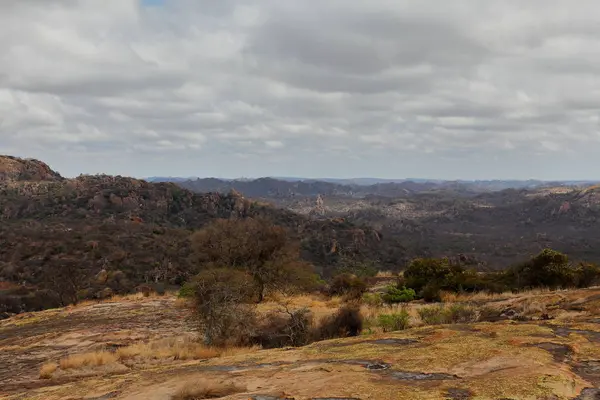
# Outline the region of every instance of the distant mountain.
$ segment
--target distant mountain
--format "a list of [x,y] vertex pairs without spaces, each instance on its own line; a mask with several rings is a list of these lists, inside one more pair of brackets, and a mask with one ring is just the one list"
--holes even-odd
[[186,177],[188,178],[180,177],[148,177],[143,180],[154,183],[167,182],[181,182],[189,180],[198,179],[195,177]]
[[515,180],[486,180],[470,181],[466,180],[448,181],[420,179],[387,180],[374,178],[340,179],[328,179],[322,180],[287,178],[262,178],[251,180],[228,180],[213,178],[199,178],[188,180],[176,180],[180,186],[199,193],[212,192],[226,193],[233,190],[252,198],[269,199],[275,199],[301,197],[332,196],[345,196],[355,198],[371,196],[396,197],[404,197],[413,195],[417,193],[436,192],[449,192],[459,195],[470,196],[481,193],[500,191],[508,189],[531,189],[545,187],[570,186],[587,186],[593,183],[584,181],[560,182],[547,182],[536,180],[519,181]]

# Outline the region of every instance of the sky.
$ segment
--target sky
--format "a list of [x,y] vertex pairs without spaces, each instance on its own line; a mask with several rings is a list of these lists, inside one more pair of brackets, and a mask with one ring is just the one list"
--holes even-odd
[[258,177],[262,176],[475,179],[600,179],[600,3],[596,0],[531,0],[527,1],[433,0],[283,0],[3,0],[0,5],[0,153],[41,159],[67,177],[85,173],[103,173],[136,176]]

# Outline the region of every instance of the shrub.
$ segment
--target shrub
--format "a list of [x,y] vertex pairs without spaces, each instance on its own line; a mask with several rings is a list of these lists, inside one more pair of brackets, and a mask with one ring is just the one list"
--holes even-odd
[[408,329],[410,325],[410,317],[407,311],[404,309],[397,313],[387,314],[380,314],[378,317],[378,324],[383,330],[385,332],[395,331]]
[[362,297],[362,302],[368,306],[377,307],[381,306],[383,304],[383,300],[381,295],[377,293],[364,293]]
[[256,324],[256,315],[253,303],[256,295],[252,277],[241,271],[234,269],[210,269],[202,272],[195,279],[195,311],[200,327],[204,334],[205,342],[208,346],[243,345],[253,335]]
[[415,291],[413,289],[404,287],[400,288],[395,286],[388,286],[385,293],[382,297],[385,302],[390,304],[395,303],[404,303],[409,302],[415,299],[416,295]]
[[441,296],[442,295],[441,288],[437,285],[433,283],[425,286],[422,290],[420,294],[420,297],[424,299],[427,302],[438,302],[442,301]]
[[329,292],[330,296],[342,296],[348,300],[353,300],[360,299],[367,289],[367,284],[359,277],[349,274],[341,274],[335,276],[332,280]]
[[462,304],[453,304],[443,310],[446,318],[447,323],[469,323],[476,322],[478,318],[478,314],[476,309],[474,307]]
[[442,306],[432,306],[428,307],[424,307],[417,310],[419,316],[424,323],[428,325],[436,325],[446,323],[445,315],[444,314],[444,310]]
[[53,373],[57,370],[58,366],[56,363],[47,363],[43,364],[40,370],[40,379],[49,379],[51,378]]
[[576,270],[576,283],[577,287],[582,288],[589,287],[598,284],[600,281],[600,267],[594,264],[586,263],[581,263]]
[[344,306],[337,311],[334,315],[323,318],[314,334],[314,338],[317,340],[323,340],[344,337],[358,336],[361,332],[363,328],[363,318],[358,307],[352,306]]
[[264,348],[277,348],[289,346],[299,347],[310,343],[311,339],[312,318],[309,310],[306,308],[291,311],[286,308],[278,312],[269,314],[259,328],[257,334],[252,341]]
[[459,270],[454,271],[449,264],[448,259],[431,259],[422,258],[413,260],[405,270],[403,275],[406,282],[406,286],[415,289],[416,291],[420,291],[427,286],[435,282],[439,287],[440,286],[451,278],[452,272],[459,272]]
[[192,282],[186,282],[180,289],[178,293],[178,297],[181,298],[190,298],[194,296],[196,287],[194,283]]
[[418,314],[423,322],[428,325],[448,324],[455,323],[470,323],[478,321],[478,313],[475,307],[461,304],[453,304],[447,307],[441,306],[436,306],[424,307],[418,310]]

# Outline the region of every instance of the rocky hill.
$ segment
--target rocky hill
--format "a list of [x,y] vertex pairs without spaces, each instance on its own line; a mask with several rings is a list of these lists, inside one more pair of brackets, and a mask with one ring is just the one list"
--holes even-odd
[[61,181],[63,178],[56,172],[50,169],[48,165],[40,161],[36,160],[21,159],[21,158],[0,155],[0,182],[31,181]]
[[126,293],[145,282],[178,285],[197,272],[190,258],[190,235],[216,218],[238,218],[261,217],[287,228],[301,243],[303,257],[314,264],[321,275],[328,276],[345,262],[369,262],[388,268],[406,261],[402,248],[393,238],[383,238],[376,230],[333,218],[314,219],[248,199],[236,193],[212,193],[196,194],[171,183],[151,183],[141,180],[117,176],[83,176],[73,179],[64,179],[39,161],[26,161],[4,157],[2,165],[11,165],[10,180],[0,181],[0,282],[5,281],[13,289],[0,291],[0,313],[49,307],[64,303],[65,299],[51,298],[58,288],[82,298],[96,297],[103,293]]

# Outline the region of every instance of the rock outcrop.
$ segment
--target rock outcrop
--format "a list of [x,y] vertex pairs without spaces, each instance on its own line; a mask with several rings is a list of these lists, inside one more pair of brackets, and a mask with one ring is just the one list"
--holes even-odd
[[30,181],[34,181],[38,182],[43,181],[59,181],[63,180],[60,174],[54,171],[46,164],[37,160],[25,159],[9,156],[0,155],[0,182]]

